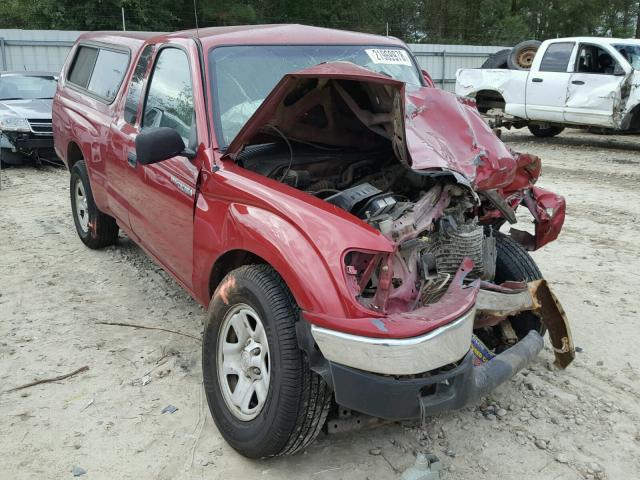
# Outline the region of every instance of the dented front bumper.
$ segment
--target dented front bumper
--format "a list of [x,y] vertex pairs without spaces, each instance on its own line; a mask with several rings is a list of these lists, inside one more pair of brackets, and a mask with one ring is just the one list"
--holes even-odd
[[435,372],[430,376],[418,378],[399,377],[379,375],[330,362],[330,369],[336,402],[340,405],[373,416],[393,420],[406,420],[435,415],[441,412],[461,408],[485,395],[510,378],[534,359],[543,348],[543,338],[536,332],[532,331],[518,343],[486,363],[479,366],[473,364],[474,353],[469,352],[459,364],[446,371]]
[[503,285],[475,282],[477,294],[473,308],[455,320],[418,337],[396,339],[366,337],[344,333],[312,325],[311,332],[317,345],[329,364],[329,376],[338,404],[373,416],[391,419],[409,419],[462,407],[488,393],[530,363],[543,348],[544,342],[539,333],[533,330],[512,346],[484,364],[474,366],[474,355],[470,349],[473,329],[497,325],[511,315],[524,311],[530,311],[539,316],[550,337],[558,367],[565,368],[575,356],[569,325],[564,311],[544,279],[531,282],[509,282]]
[[408,375],[424,373],[458,361],[469,351],[476,309],[472,309],[454,321],[418,337],[396,339],[367,337],[348,334],[315,326],[311,326],[311,332],[316,343],[327,360],[350,367],[386,375]]

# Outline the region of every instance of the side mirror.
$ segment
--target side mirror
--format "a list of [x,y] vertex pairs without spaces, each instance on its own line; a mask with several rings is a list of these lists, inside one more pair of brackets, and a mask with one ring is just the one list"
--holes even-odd
[[431,87],[435,87],[435,85],[433,80],[429,73],[424,69],[421,69],[422,76],[427,86]]
[[183,139],[177,131],[168,127],[156,127],[142,130],[137,136],[135,140],[136,150],[136,155],[138,163],[145,165],[156,163],[165,160],[181,154],[190,158],[194,157],[194,152],[186,149]]
[[626,75],[627,72],[625,70],[620,64],[616,62],[613,72],[613,75],[618,76],[622,76]]

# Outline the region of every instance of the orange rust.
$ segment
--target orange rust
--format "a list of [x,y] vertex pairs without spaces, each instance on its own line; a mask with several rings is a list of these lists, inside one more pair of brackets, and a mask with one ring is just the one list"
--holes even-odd
[[229,304],[228,296],[230,289],[234,288],[236,283],[234,277],[230,276],[218,287],[218,293],[225,304]]
[[575,359],[575,352],[569,324],[566,314],[559,301],[545,280],[536,280],[528,284],[531,294],[540,307],[532,311],[540,317],[542,322],[548,330],[554,352],[556,358],[555,365],[564,369]]

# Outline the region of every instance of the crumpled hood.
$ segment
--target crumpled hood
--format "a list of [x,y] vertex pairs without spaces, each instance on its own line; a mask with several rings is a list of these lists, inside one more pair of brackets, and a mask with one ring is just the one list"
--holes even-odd
[[26,100],[0,100],[0,115],[5,114],[9,114],[29,119],[40,119],[51,120],[52,116],[52,99],[30,99]]
[[455,95],[437,88],[412,86],[347,62],[333,62],[319,65],[285,75],[245,124],[227,148],[225,156],[235,159],[246,145],[270,142],[280,139],[283,134],[290,140],[352,148],[369,149],[390,141],[398,159],[414,170],[452,173],[462,183],[471,183],[476,190],[487,190],[507,186],[513,180],[516,169],[516,161],[507,148],[483,121],[476,109]]

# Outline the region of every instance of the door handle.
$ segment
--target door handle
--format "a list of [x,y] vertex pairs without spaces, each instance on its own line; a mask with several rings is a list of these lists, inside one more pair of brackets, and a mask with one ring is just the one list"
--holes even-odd
[[532,78],[532,82],[539,83],[543,82],[543,79],[541,78],[539,78],[535,77],[537,78]]
[[575,85],[584,85],[585,83],[584,81],[578,80],[573,80],[571,83]]
[[127,160],[130,167],[135,168],[137,165],[137,156],[135,152],[131,151],[129,151],[127,155]]

